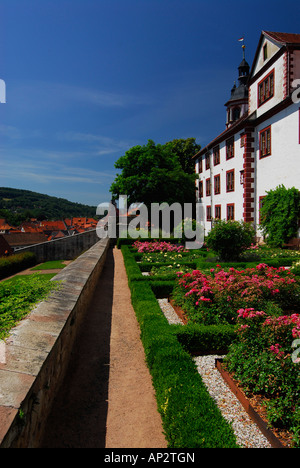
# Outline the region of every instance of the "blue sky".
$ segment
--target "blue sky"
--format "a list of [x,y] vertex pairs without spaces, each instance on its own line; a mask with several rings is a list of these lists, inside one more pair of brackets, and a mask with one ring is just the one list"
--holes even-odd
[[193,137],[202,147],[225,128],[225,103],[229,97],[242,56],[240,37],[245,36],[246,58],[251,65],[262,30],[299,33],[300,4],[295,1],[260,1],[144,0],[0,0],[0,78],[6,82],[6,104],[0,103],[0,186],[26,189],[64,198],[72,201],[94,205],[110,200],[109,188],[116,175],[115,161],[133,146],[146,144],[149,138],[161,144],[177,138]]

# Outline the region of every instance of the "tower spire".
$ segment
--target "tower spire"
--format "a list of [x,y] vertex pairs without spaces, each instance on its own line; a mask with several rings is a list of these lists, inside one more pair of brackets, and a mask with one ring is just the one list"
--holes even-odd
[[238,78],[238,85],[235,83],[231,91],[231,95],[230,100],[226,102],[225,106],[227,107],[227,119],[226,123],[227,129],[234,122],[243,116],[248,112],[248,83],[250,67],[245,58],[245,51],[244,36],[238,40],[244,44],[242,44],[243,58],[238,68],[239,75]]

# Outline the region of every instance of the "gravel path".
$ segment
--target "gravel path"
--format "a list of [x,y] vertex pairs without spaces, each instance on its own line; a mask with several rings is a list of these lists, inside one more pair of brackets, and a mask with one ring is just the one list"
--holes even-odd
[[235,395],[230,390],[226,383],[224,381],[220,373],[215,366],[215,358],[220,358],[223,356],[211,355],[208,356],[199,356],[194,358],[194,361],[197,367],[199,373],[210,394],[216,402],[222,413],[223,417],[231,423],[239,445],[245,448],[272,448],[270,443],[261,432],[256,424],[251,419]]
[[[220,373],[215,366],[215,359],[224,356],[211,355],[207,356],[198,356],[193,358],[199,373],[210,394],[218,406],[224,418],[231,423],[239,445],[244,448],[272,448],[270,443],[261,432],[256,424],[251,419],[235,395],[231,391],[223,379]],[[183,324],[170,304],[167,299],[157,299],[162,311],[170,324]]]

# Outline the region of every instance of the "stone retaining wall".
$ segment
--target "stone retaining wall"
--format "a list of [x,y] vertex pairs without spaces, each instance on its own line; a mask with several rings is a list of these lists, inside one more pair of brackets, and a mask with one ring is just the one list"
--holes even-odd
[[80,328],[105,262],[109,241],[108,239],[102,239],[59,273],[54,279],[62,281],[60,289],[52,293],[48,299],[42,302],[23,320],[12,330],[0,353],[0,448],[38,448],[44,429],[44,423],[50,411],[52,402],[65,373],[70,357],[75,338]]
[[82,233],[73,235],[33,245],[15,250],[15,253],[33,252],[36,255],[38,264],[49,260],[72,260],[86,250],[93,246],[96,242],[100,241],[96,230],[92,230]]

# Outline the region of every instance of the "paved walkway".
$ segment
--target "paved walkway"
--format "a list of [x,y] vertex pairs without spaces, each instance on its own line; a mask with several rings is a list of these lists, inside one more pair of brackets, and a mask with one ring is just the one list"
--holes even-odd
[[126,272],[121,251],[116,249],[109,249],[106,263],[80,336],[74,350],[73,358],[64,382],[54,404],[53,410],[47,423],[47,432],[41,447],[48,448],[166,448],[167,446],[163,433],[160,416],[158,412],[150,375],[145,363],[143,347],[140,338],[140,330],[131,304]]

